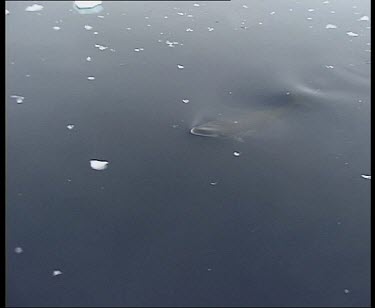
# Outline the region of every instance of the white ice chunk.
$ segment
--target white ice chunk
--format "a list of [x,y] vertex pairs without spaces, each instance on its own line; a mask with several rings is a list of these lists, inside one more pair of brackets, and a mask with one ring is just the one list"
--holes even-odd
[[335,29],[338,27],[335,25],[331,24],[327,24],[325,28],[328,29]]
[[102,1],[74,1],[74,3],[78,8],[83,9],[88,9],[93,8],[97,6],[102,4]]
[[178,69],[184,69],[184,66],[182,65],[177,65]]
[[33,4],[33,5],[26,7],[25,11],[32,12],[41,11],[44,7],[41,5],[37,4]]
[[107,161],[95,160],[90,160],[90,167],[95,170],[100,170],[98,171],[105,170],[107,168],[109,163]]
[[11,98],[15,98],[17,103],[20,104],[22,104],[24,100],[24,97],[23,96],[13,95],[12,94]]
[[361,176],[362,178],[371,180],[371,175],[367,175],[363,174]]
[[190,102],[189,99],[184,99],[181,101],[185,104],[188,104]]
[[347,32],[346,34],[351,37],[356,37],[360,36],[356,33],[349,31],[351,32]]
[[57,276],[62,275],[62,271],[58,270],[54,270],[52,273],[52,276]]

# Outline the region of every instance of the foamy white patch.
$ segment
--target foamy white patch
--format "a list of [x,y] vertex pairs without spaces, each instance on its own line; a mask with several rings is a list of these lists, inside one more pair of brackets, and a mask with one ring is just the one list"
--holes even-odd
[[43,5],[35,4],[32,5],[27,7],[26,7],[25,11],[31,12],[35,12],[40,11],[44,8]]
[[95,160],[90,160],[90,167],[95,170],[102,171],[100,170],[105,170],[108,166],[109,163],[107,161]]
[[97,6],[102,4],[102,1],[74,1],[74,3],[78,8],[83,9],[88,9],[93,8]]

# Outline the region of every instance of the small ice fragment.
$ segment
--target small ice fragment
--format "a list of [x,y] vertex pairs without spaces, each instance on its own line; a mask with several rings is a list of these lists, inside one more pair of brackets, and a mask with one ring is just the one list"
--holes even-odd
[[56,26],[54,26],[53,29],[57,31],[61,29],[60,27]]
[[344,293],[347,294],[351,293],[350,292],[350,290],[348,289],[344,289]]
[[22,247],[16,247],[14,250],[15,253],[19,254],[23,253],[23,251]]
[[326,68],[333,69],[334,67],[335,66],[329,65],[325,65]]
[[371,180],[371,175],[367,175],[363,174],[361,176],[362,178]]
[[102,51],[108,48],[108,47],[97,44],[95,44],[95,47]]
[[335,25],[331,24],[327,24],[325,28],[328,29],[335,29],[338,27]]
[[87,30],[92,30],[93,28],[93,27],[89,25],[85,25],[84,28]]
[[184,16],[185,14],[181,12],[176,13],[181,16]]
[[269,15],[273,15],[277,12],[273,11],[269,13],[271,14]]
[[92,58],[91,57],[87,57],[86,60],[86,61],[91,62],[92,60]]
[[6,9],[5,10],[5,15],[9,15],[10,13],[10,11]]
[[307,20],[312,20],[312,18],[311,17],[307,17]]
[[243,5],[242,7],[247,9],[249,7],[247,5]]
[[11,98],[15,98],[17,103],[20,104],[22,104],[24,100],[24,97],[23,96],[13,95],[12,94]]
[[199,7],[200,5],[196,3],[192,5],[195,7]]
[[184,99],[181,101],[185,104],[188,104],[190,101],[188,99]]
[[66,126],[69,130],[72,130],[73,129],[75,125],[71,124],[70,124]]
[[178,65],[180,64],[177,65],[178,69],[184,69],[184,66],[182,65]]
[[329,1],[324,1],[323,4],[329,4]]
[[212,269],[210,268],[208,268],[207,271],[212,271]]
[[98,171],[105,170],[108,166],[108,162],[106,161],[94,160],[90,160],[90,167],[95,170],[100,170]]
[[193,29],[189,28],[188,29],[187,27],[186,32],[193,32]]
[[363,16],[358,20],[361,21],[369,21],[369,17],[367,16]]
[[190,14],[188,15],[187,16],[187,17],[192,18],[194,16]]
[[141,50],[139,48],[135,48],[134,50],[135,52],[139,52]]
[[356,37],[360,36],[356,33],[349,31],[351,32],[347,32],[346,34],[351,37]]
[[41,11],[43,8],[43,6],[38,4],[33,4],[33,5],[26,7],[25,11],[32,12]]
[[54,276],[62,275],[62,272],[59,270],[54,270],[52,273],[53,277]]
[[143,48],[139,48],[140,51],[143,51],[145,49]]
[[93,32],[94,35],[97,35],[99,33],[97,32]]
[[91,76],[87,77],[88,80],[95,80],[95,77]]
[[208,30],[209,32],[214,31],[214,28],[210,27],[208,27]]
[[311,8],[307,10],[310,12],[312,12],[316,10],[312,8]]
[[74,1],[74,3],[78,8],[83,9],[88,9],[93,8],[103,3],[101,2],[103,1]]
[[242,154],[240,152],[236,151],[232,153],[234,154],[233,155],[237,157],[238,157]]
[[217,182],[210,182],[210,185],[215,186],[219,183]]

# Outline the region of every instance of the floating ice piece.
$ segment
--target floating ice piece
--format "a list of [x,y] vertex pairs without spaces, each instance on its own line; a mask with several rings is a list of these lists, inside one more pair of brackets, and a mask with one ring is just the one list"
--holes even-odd
[[277,12],[273,11],[269,13],[271,14],[269,15],[273,15]]
[[329,69],[333,69],[335,67],[331,65],[325,65],[325,67]]
[[181,12],[176,13],[181,16],[184,16],[185,14]]
[[23,96],[13,95],[12,94],[11,98],[15,98],[17,103],[20,104],[22,104],[24,100],[24,97]]
[[184,66],[182,65],[178,65],[180,64],[177,65],[178,69],[184,69]]
[[348,289],[344,289],[344,293],[347,294],[351,293],[350,292],[350,290]]
[[347,32],[346,34],[351,37],[356,37],[360,36],[356,33],[349,31],[351,32]]
[[192,18],[194,16],[190,14],[188,15],[187,16],[187,17]]
[[109,163],[107,161],[95,160],[90,160],[90,167],[95,170],[100,170],[98,171],[105,170],[107,168]]
[[335,25],[331,24],[327,24],[325,28],[328,29],[335,29],[338,27]]
[[369,17],[367,16],[363,16],[359,19],[357,20],[361,21],[369,21]]
[[234,153],[233,151],[233,155],[236,157],[238,157],[242,154],[240,152],[236,151]]
[[69,130],[72,130],[75,126],[76,125],[70,124],[66,126]]
[[107,46],[103,46],[98,44],[95,44],[95,47],[102,51],[108,49],[108,47]]
[[93,28],[93,27],[89,25],[85,25],[84,28],[87,30],[92,30]]
[[307,10],[310,12],[312,12],[316,10],[312,8],[311,8]]
[[55,276],[53,277],[57,276],[62,275],[62,271],[58,270],[54,270],[52,273],[52,276]]
[[194,30],[190,28],[188,28],[187,27],[186,32],[193,32]]
[[366,175],[362,174],[361,176],[362,178],[371,180],[371,175]]
[[62,29],[60,27],[56,26],[54,26],[53,29],[54,30],[58,31],[58,30]]
[[92,60],[92,58],[91,57],[87,57],[86,60],[86,61],[91,62]]
[[15,253],[19,254],[23,253],[23,251],[22,247],[16,247],[14,250]]
[[208,27],[208,30],[209,32],[214,31],[214,28],[210,27]]
[[9,15],[10,13],[10,11],[6,9],[5,10],[5,15]]
[[95,77],[91,76],[87,77],[88,80],[95,80]]
[[74,4],[80,9],[90,9],[102,4],[102,1],[74,1]]
[[242,7],[247,9],[249,7],[247,5],[243,5]]
[[190,102],[189,99],[184,99],[181,101],[185,104],[188,104]]
[[327,1],[324,1],[323,4],[329,4],[331,2]]
[[200,5],[196,3],[192,5],[195,7],[199,7]]
[[216,181],[214,182],[210,182],[210,185],[215,186],[219,183]]
[[42,5],[37,4],[33,4],[33,5],[26,7],[25,11],[31,12],[35,12],[40,11],[44,8]]

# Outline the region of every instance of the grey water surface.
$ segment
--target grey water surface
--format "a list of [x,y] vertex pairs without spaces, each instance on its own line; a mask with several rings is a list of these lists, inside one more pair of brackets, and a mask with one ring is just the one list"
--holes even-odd
[[264,1],[233,0],[228,1],[107,1],[90,11],[77,9],[71,1],[36,1],[43,9],[26,12],[31,1],[6,1],[6,25],[6,298],[8,307],[160,306],[331,307],[370,307],[370,177],[370,150],[370,0]]

